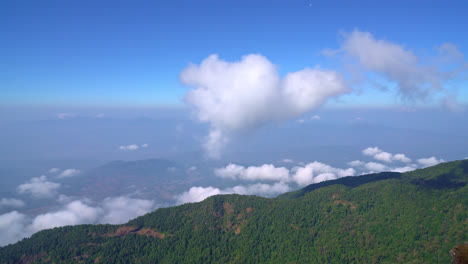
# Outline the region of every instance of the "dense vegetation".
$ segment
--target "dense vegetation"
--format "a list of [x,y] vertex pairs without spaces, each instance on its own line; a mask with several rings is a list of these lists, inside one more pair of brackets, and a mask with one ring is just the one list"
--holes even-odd
[[423,263],[448,263],[452,260],[449,252],[452,247],[468,242],[468,160],[440,164],[433,167],[406,173],[387,173],[345,178],[315,185],[271,199],[252,196],[226,195],[213,196],[202,202],[161,209],[135,219],[124,225],[83,225],[42,231],[16,244],[0,248],[0,263],[208,263]]

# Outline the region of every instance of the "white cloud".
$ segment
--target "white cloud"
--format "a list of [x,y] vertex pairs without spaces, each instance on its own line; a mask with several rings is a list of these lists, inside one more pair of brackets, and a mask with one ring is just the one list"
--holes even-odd
[[[447,43],[438,48],[439,56],[432,60],[433,62],[425,63],[431,60],[424,60],[418,57],[412,50],[408,49],[401,45],[385,40],[377,40],[371,33],[355,30],[344,34],[344,40],[341,46],[341,51],[358,62],[358,65],[369,71],[377,73],[391,82],[397,84],[398,93],[405,99],[424,99],[430,94],[444,89],[442,84],[447,80],[455,78],[458,73],[464,67],[463,55],[454,45]],[[449,65],[457,69],[450,71],[442,71],[444,65]]]
[[211,196],[221,194],[221,190],[220,189],[209,186],[210,187],[191,187],[188,191],[181,194],[176,197],[178,205],[179,204],[188,203],[199,202]]
[[353,160],[355,161],[348,162],[348,165],[352,167],[360,167],[365,165],[365,162],[363,162],[359,160]]
[[3,246],[14,243],[23,238],[30,235],[30,234],[26,232],[25,227],[25,222],[27,218],[26,216],[16,211],[11,212],[0,215],[0,247]]
[[294,163],[294,160],[287,158],[286,158],[281,161],[284,163]]
[[154,201],[148,200],[128,198],[128,197],[121,196],[121,197],[110,198],[106,198],[101,205],[104,212],[104,214],[99,220],[100,223],[118,224],[124,223],[132,219],[145,214],[155,209],[155,205]]
[[211,186],[207,187],[191,187],[188,191],[181,194],[176,197],[177,204],[190,203],[199,202],[211,196],[221,194],[233,194],[233,193],[245,195],[260,195],[268,197],[290,191],[290,187],[284,182],[278,182],[273,184],[268,184],[258,183],[250,185],[238,185],[231,188],[227,188],[222,190]]
[[369,162],[365,164],[364,167],[372,173],[380,172],[389,170],[389,169],[386,165],[379,163],[373,162]]
[[292,176],[292,180],[296,182],[297,184],[302,186],[307,185],[314,183],[318,183],[327,180],[331,180],[346,176],[354,176],[356,172],[353,168],[343,169],[335,168],[325,164],[316,161],[306,165],[303,167],[296,167],[292,169],[294,173]]
[[432,156],[433,157],[425,158],[421,158],[416,161],[424,167],[428,167],[436,165],[440,163],[445,162],[445,160],[441,159],[437,159],[436,157]]
[[314,109],[325,103],[327,99],[348,92],[345,82],[342,76],[336,72],[319,69],[306,69],[293,73],[289,73],[281,80],[274,65],[266,58],[260,55],[251,54],[243,57],[241,61],[231,63],[219,59],[217,55],[212,55],[202,61],[200,65],[191,65],[181,72],[180,78],[182,83],[195,88],[188,92],[185,98],[185,102],[193,107],[199,120],[210,124],[210,131],[205,143],[205,147],[211,157],[219,157],[222,148],[229,141],[230,133],[254,129],[272,121],[279,121],[294,117]]
[[122,150],[126,151],[131,150],[135,150],[139,149],[139,146],[135,144],[131,144],[131,145],[124,146],[120,146],[119,149]]
[[390,171],[403,173],[405,172],[412,171],[418,168],[417,167],[415,164],[412,164],[407,166],[394,168]]
[[395,154],[392,159],[397,161],[401,161],[402,162],[407,163],[411,162],[411,159],[410,159],[403,154]]
[[47,213],[39,215],[34,219],[31,226],[34,232],[40,231],[40,230],[69,225],[74,225],[88,223],[94,223],[100,214],[101,209],[92,207],[87,205],[81,201],[74,201],[68,204],[67,204],[65,208],[59,211],[55,212]]
[[368,147],[362,151],[363,154],[368,156],[372,156],[374,159],[388,163],[390,163],[394,161],[398,161],[402,162],[407,163],[411,162],[411,159],[410,159],[403,154],[397,154],[393,155],[380,149],[377,147]]
[[33,177],[29,182],[22,184],[17,187],[17,190],[20,194],[27,193],[31,194],[33,197],[40,198],[49,198],[55,196],[57,190],[60,186],[60,184],[58,183],[48,181],[46,176],[43,175],[39,177]]
[[381,150],[377,147],[369,147],[365,149],[361,152],[365,155],[369,156],[373,156],[383,151]]
[[271,164],[265,164],[261,166],[250,166],[246,168],[242,166],[234,164],[230,164],[223,168],[214,169],[215,174],[220,177],[244,180],[257,181],[255,180],[266,181],[289,181],[289,170],[283,167],[278,167],[278,168]]
[[0,201],[0,208],[5,207],[23,207],[25,205],[23,201],[18,199],[10,198],[2,198]]
[[32,218],[15,211],[5,214],[0,215],[0,247],[10,243],[14,243],[21,239],[41,230],[57,227],[82,224],[121,224],[156,209],[156,204],[150,200],[135,199],[122,196],[120,197],[107,198],[93,206],[90,200],[77,200],[69,202],[69,197],[64,198],[65,205],[59,210],[42,214]]
[[381,152],[379,153],[375,155],[374,154],[374,159],[381,161],[388,162],[386,163],[391,163],[392,161],[392,156],[393,158],[392,154],[391,154],[387,152]]
[[236,186],[231,189],[228,189],[229,192],[246,195],[260,195],[270,197],[273,195],[281,194],[290,191],[290,187],[286,183],[282,182],[276,182],[278,183],[270,184],[272,185],[268,184],[259,183],[245,186],[241,185]]
[[150,145],[148,144],[144,143],[146,144],[142,144],[141,146],[142,148],[146,148]]
[[79,170],[75,169],[67,169],[62,172],[62,173],[57,176],[57,178],[66,178],[75,176],[79,174],[80,172]]
[[51,168],[49,171],[49,173],[55,174],[56,173],[60,172],[60,169],[58,168]]

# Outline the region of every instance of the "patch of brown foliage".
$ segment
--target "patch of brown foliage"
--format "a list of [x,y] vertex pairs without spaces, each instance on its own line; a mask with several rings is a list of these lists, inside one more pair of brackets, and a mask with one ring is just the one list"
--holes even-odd
[[154,238],[164,239],[166,235],[164,233],[160,233],[152,229],[148,228],[143,228],[138,230],[136,227],[130,226],[121,226],[113,233],[102,235],[111,237],[116,236],[124,236],[130,234],[135,234],[147,236],[150,236]]
[[128,226],[122,226],[120,227],[115,231],[114,236],[120,236],[127,235],[131,233],[137,229],[136,227]]
[[458,245],[451,249],[449,252],[453,259],[451,263],[454,264],[468,264],[468,243],[463,244],[459,245]]
[[154,238],[164,239],[165,238],[165,234],[157,232],[151,229],[147,228],[142,228],[144,229],[141,229],[137,232],[135,233],[141,235],[150,236]]
[[22,256],[22,257],[18,263],[21,264],[26,264],[35,263],[39,260],[46,257],[47,256],[45,252],[42,252],[36,255],[30,256],[26,255]]

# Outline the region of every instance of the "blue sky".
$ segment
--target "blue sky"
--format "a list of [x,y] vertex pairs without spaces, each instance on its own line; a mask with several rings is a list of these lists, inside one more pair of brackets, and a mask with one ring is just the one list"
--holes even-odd
[[[143,106],[180,106],[188,88],[180,83],[179,74],[190,62],[198,64],[211,54],[218,54],[221,59],[228,61],[237,61],[247,54],[261,54],[275,64],[281,76],[289,72],[319,66],[323,68],[341,71],[344,67],[342,60],[323,56],[321,52],[325,49],[337,49],[343,41],[342,32],[350,32],[356,29],[371,33],[375,39],[382,39],[399,45],[422,57],[434,55],[434,47],[447,42],[453,43],[461,53],[466,54],[468,45],[464,27],[468,24],[466,1],[251,1],[87,1],[3,1],[0,5],[0,28],[2,32],[0,74],[1,104],[8,105]],[[341,101],[330,103],[334,105],[392,105],[400,102],[388,93],[368,88],[366,92],[344,95]],[[466,81],[459,79],[455,81],[457,100],[462,103],[467,103]],[[415,103],[423,106],[427,101]]]

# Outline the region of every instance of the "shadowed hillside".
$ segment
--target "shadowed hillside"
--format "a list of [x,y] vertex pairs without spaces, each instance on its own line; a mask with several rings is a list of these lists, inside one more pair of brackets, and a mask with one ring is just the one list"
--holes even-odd
[[464,244],[468,239],[468,160],[440,164],[436,166],[407,173],[385,173],[343,178],[338,180],[311,185],[301,190],[270,199],[255,196],[221,195],[211,197],[202,202],[160,209],[130,221],[123,225],[83,225],[42,231],[16,244],[0,248],[0,263],[223,263],[450,263],[452,258],[449,252],[455,245]]

